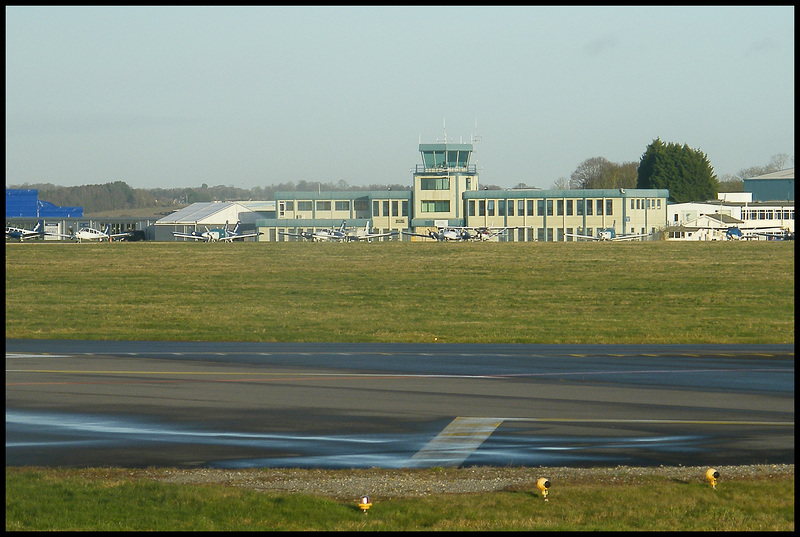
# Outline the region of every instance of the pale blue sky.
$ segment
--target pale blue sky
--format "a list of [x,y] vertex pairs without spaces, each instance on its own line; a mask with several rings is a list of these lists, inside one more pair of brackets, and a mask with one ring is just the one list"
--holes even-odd
[[476,131],[480,139],[475,151],[481,183],[512,187],[520,183],[547,189],[588,158],[602,156],[613,162],[637,162],[655,137],[704,151],[719,176],[766,164],[775,153],[794,157],[794,7],[397,7],[6,7],[6,184],[48,182],[65,186],[123,181],[136,188],[183,187],[224,184],[247,188],[300,180],[365,184],[411,184],[411,169],[421,161],[417,144],[444,140],[469,142]]

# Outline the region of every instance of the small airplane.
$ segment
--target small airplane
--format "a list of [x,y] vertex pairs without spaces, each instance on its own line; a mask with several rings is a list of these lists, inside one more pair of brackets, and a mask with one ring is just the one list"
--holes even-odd
[[565,234],[566,236],[575,237],[580,239],[598,241],[620,241],[633,240],[639,238],[651,236],[651,234],[616,235],[614,228],[599,229],[597,236],[593,236],[578,234]]
[[210,229],[205,226],[206,231],[202,232],[194,231],[188,233],[172,232],[175,237],[190,239],[198,241],[211,242],[223,241],[224,242],[232,242],[238,239],[243,239],[251,237],[256,237],[264,233],[261,232],[244,234],[240,234],[239,230],[241,222],[238,222],[233,230],[228,230],[228,223],[227,221],[224,228],[216,228]]
[[518,229],[515,227],[504,227],[500,228],[490,227],[479,227],[477,228],[463,228],[466,229],[471,229],[475,231],[475,235],[470,235],[469,238],[471,240],[483,241],[487,241],[506,232],[507,230],[512,229]]
[[23,241],[35,238],[40,238],[44,236],[43,226],[43,222],[39,220],[33,230],[28,230],[23,228],[19,228],[11,226],[6,226],[6,239],[14,239],[23,242]]
[[792,241],[796,239],[794,233],[786,229],[780,231],[776,231],[756,232],[752,234],[759,236],[764,237],[768,240],[773,241]]
[[427,238],[442,242],[447,241],[465,241],[470,240],[473,238],[467,229],[461,228],[440,227],[436,230],[429,230],[427,234],[402,231],[403,234],[411,236],[415,236]]
[[73,240],[77,240],[79,243],[85,240],[89,241],[96,240],[100,241],[107,240],[111,242],[115,239],[120,239],[131,236],[131,232],[126,232],[114,234],[110,234],[110,224],[107,224],[103,231],[89,227],[79,229],[75,234],[64,234],[48,232],[44,233],[48,235],[61,237]]
[[393,236],[398,233],[395,231],[384,233],[370,233],[369,228],[369,221],[367,221],[364,228],[351,231],[347,231],[346,220],[343,220],[338,229],[331,228],[319,230],[314,232],[302,232],[298,233],[280,232],[280,236],[289,236],[298,237],[307,240],[321,242],[319,241],[353,242],[361,240],[370,240],[374,238]]

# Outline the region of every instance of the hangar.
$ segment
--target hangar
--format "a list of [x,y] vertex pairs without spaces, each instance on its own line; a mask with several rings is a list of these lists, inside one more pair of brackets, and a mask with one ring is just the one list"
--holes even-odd
[[255,222],[257,218],[261,218],[266,214],[274,213],[275,207],[275,202],[265,201],[238,201],[236,202],[201,202],[195,203],[159,219],[154,226],[154,240],[161,241],[174,241],[173,232],[189,233],[193,231],[204,231],[208,228],[224,227],[227,223],[232,229],[237,222],[241,222],[241,232],[251,232],[255,230]]

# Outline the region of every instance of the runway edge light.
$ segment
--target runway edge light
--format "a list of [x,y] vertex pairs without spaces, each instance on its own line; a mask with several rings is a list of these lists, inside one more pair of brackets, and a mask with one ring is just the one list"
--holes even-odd
[[717,481],[720,476],[719,472],[713,468],[709,468],[706,472],[706,477],[710,483],[713,489],[717,489],[716,488]]
[[366,495],[365,495],[360,498],[358,506],[362,510],[364,514],[368,514],[367,513],[372,504],[368,496]]
[[548,490],[551,485],[551,483],[549,479],[545,477],[540,477],[537,482],[537,488],[542,492],[542,496],[545,502],[549,501],[547,497],[548,495]]

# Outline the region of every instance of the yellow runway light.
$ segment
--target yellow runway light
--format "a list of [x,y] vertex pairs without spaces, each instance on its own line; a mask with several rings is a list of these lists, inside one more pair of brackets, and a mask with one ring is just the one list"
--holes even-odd
[[360,509],[361,508],[365,515],[371,506],[372,502],[371,504],[369,498],[367,495],[363,495],[365,496],[362,496],[358,504]]
[[717,481],[720,476],[719,472],[713,468],[709,468],[706,472],[706,477],[709,481],[713,489],[715,489]]
[[542,496],[544,499],[544,501],[548,501],[547,494],[548,496],[548,490],[551,485],[551,481],[547,478],[543,477],[538,479],[537,483],[537,487],[542,492]]

